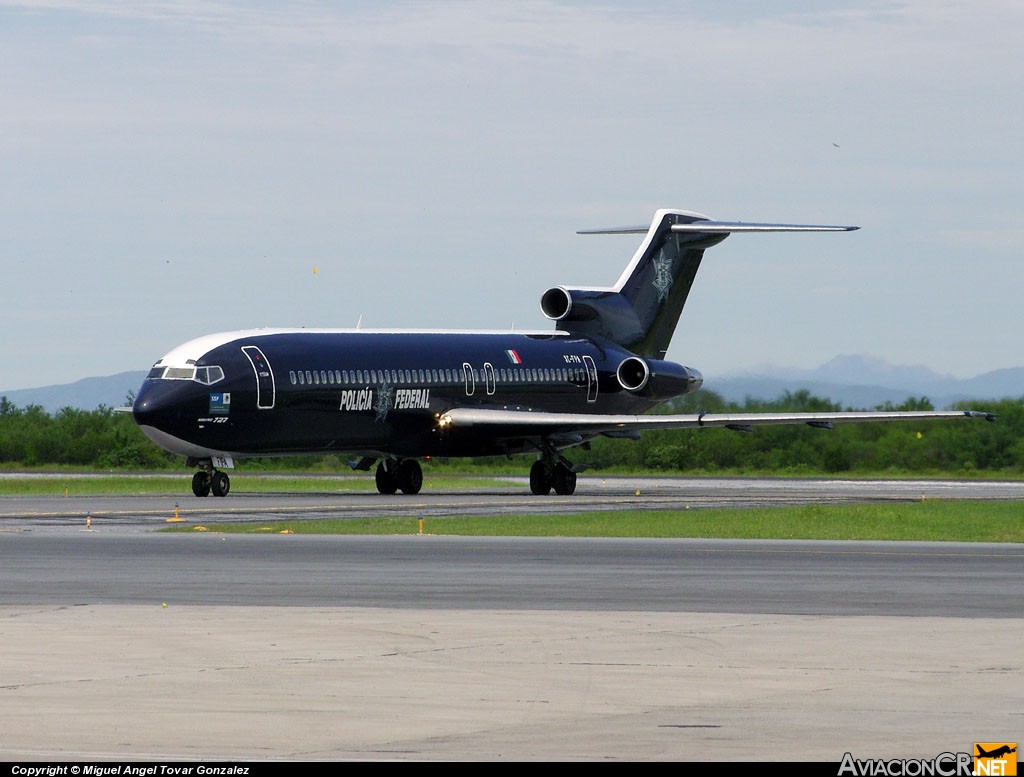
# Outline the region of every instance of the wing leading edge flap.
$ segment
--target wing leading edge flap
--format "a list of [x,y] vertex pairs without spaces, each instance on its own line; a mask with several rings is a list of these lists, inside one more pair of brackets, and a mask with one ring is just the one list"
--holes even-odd
[[442,427],[467,427],[478,426],[501,427],[509,431],[518,430],[526,434],[551,434],[575,431],[586,433],[621,432],[631,430],[718,427],[749,427],[763,425],[789,425],[806,424],[822,428],[834,423],[862,423],[967,418],[983,418],[989,421],[997,419],[994,414],[982,411],[851,411],[827,413],[764,413],[653,415],[604,415],[501,410],[481,408],[454,408],[442,415],[439,422]]

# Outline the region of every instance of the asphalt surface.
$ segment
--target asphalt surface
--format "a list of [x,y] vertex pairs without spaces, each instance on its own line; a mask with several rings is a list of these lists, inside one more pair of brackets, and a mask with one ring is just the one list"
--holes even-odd
[[[59,476],[52,496],[0,496],[0,531],[80,528],[89,518],[94,527],[160,528],[176,516],[190,523],[394,516],[411,518],[438,516],[532,514],[628,509],[686,509],[906,501],[941,499],[1024,500],[1024,481],[890,480],[793,479],[783,478],[676,478],[654,477],[605,478],[580,476],[576,495],[539,497],[530,494],[527,478],[506,478],[507,487],[435,492],[428,478],[420,495],[381,496],[375,492],[352,491],[353,477],[323,477],[324,491],[312,493],[246,493],[245,474],[233,476],[233,491],[227,498],[196,498],[190,492],[189,479],[178,474],[182,489],[181,495],[137,496],[60,495]],[[355,478],[367,487],[373,478]]]
[[[563,761],[826,761],[838,764],[846,751],[856,758],[932,758],[942,752],[970,751],[973,742],[1020,741],[1024,679],[1024,545],[459,538],[430,536],[334,537],[154,533],[168,518],[167,498],[118,497],[101,505],[86,528],[80,508],[89,498],[0,499],[0,761],[180,760]],[[677,481],[643,479],[587,484],[573,500],[496,492],[389,497],[330,493],[181,500],[180,512],[198,510],[295,516],[380,510],[467,512],[604,503],[699,509],[702,504],[945,498],[1021,499],[1019,484],[743,480]]]

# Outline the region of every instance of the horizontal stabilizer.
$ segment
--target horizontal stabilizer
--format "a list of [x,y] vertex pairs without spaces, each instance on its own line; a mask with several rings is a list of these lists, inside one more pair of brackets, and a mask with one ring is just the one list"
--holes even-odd
[[[859,226],[827,225],[809,225],[765,223],[731,222],[703,220],[693,222],[672,224],[669,229],[675,233],[690,233],[721,234],[763,232],[833,232],[858,230]],[[647,234],[651,225],[638,225],[585,230],[578,230],[576,234]]]
[[695,221],[697,222],[670,225],[670,230],[675,233],[724,233],[728,234],[742,232],[818,232],[853,231],[860,228],[856,226],[808,225],[706,221]]
[[646,234],[650,229],[650,225],[637,225],[633,226],[629,226],[581,230],[577,230],[577,234]]

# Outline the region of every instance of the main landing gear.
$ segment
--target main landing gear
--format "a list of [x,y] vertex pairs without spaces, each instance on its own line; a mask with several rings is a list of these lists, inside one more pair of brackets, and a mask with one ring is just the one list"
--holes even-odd
[[563,457],[552,448],[544,448],[542,452],[542,457],[534,462],[530,471],[530,484],[531,492],[535,495],[548,495],[553,488],[557,495],[572,495],[575,491],[577,479],[576,469]]
[[226,473],[214,469],[210,460],[196,462],[201,469],[192,477],[192,489],[195,496],[200,497],[208,497],[211,493],[216,497],[226,497],[230,490],[230,479]]
[[399,490],[406,494],[413,495],[418,494],[422,487],[423,478],[421,466],[415,459],[394,460],[382,459],[377,466],[375,476],[377,490],[382,494],[393,494]]

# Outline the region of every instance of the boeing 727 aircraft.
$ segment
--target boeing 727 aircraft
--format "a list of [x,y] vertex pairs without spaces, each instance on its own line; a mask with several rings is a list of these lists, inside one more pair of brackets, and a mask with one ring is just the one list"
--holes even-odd
[[235,458],[340,453],[353,457],[353,468],[367,471],[376,463],[376,485],[381,494],[418,494],[423,481],[419,458],[536,454],[529,479],[533,494],[573,494],[578,470],[563,452],[600,436],[634,438],[644,429],[722,427],[746,431],[763,424],[807,424],[825,429],[838,422],[868,422],[993,416],[975,411],[643,415],[659,404],[694,391],[703,384],[697,369],[663,360],[705,250],[737,232],[851,231],[857,227],[720,222],[690,211],[657,210],[650,225],[588,231],[592,234],[642,234],[646,236],[616,284],[609,288],[554,286],[541,295],[541,311],[556,324],[553,331],[416,331],[345,329],[255,329],[208,335],[176,347],[154,364],[138,393],[131,412],[149,439],[198,468],[191,483],[196,496],[227,496],[231,484],[225,471]]

